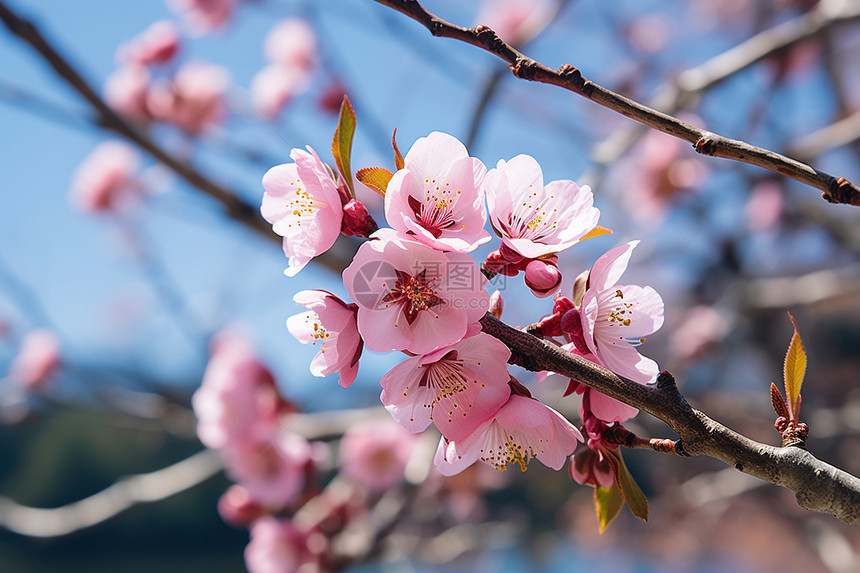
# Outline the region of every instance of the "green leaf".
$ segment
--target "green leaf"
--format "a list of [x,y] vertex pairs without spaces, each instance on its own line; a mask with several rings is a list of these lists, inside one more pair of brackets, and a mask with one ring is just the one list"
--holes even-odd
[[791,421],[799,422],[800,394],[801,388],[805,374],[807,361],[806,354],[803,348],[801,339],[797,323],[791,313],[787,313],[794,326],[795,331],[790,342],[788,350],[785,358],[784,369],[784,375],[786,395]]
[[344,94],[337,127],[335,131],[332,143],[332,153],[343,181],[345,182],[349,190],[350,198],[354,198],[355,196],[350,163],[351,150],[356,124],[356,116],[347,96]]
[[611,453],[616,461],[616,482],[620,489],[623,496],[633,515],[647,522],[648,516],[648,504],[647,499],[644,494],[636,483],[623,460],[620,450]]
[[395,156],[395,166],[397,170],[403,169],[405,166],[405,162],[403,157],[397,145],[396,140],[396,127],[393,132],[391,141]]
[[599,526],[599,532],[602,534],[611,522],[618,514],[624,502],[624,498],[616,483],[610,488],[595,487],[594,494],[595,505]]
[[383,168],[377,167],[359,169],[355,174],[356,179],[376,192],[380,195],[384,197],[389,182],[393,176],[391,172]]

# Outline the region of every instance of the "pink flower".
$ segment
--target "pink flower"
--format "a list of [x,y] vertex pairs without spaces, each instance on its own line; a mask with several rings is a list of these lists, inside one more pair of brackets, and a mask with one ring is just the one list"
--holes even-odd
[[601,364],[619,375],[640,383],[647,383],[654,379],[659,372],[657,364],[652,360],[640,355],[630,342],[639,343],[663,325],[663,302],[659,294],[650,287],[642,287],[635,285],[624,286],[617,283],[627,266],[632,252],[639,241],[633,241],[611,249],[596,261],[589,274],[587,287],[579,310],[582,327],[582,335],[588,351],[595,355]]
[[287,276],[295,276],[312,258],[329,249],[340,234],[342,218],[342,205],[335,182],[313,149],[308,147],[308,152],[297,149],[292,150],[290,156],[296,163],[284,164],[273,167],[264,175],[262,183],[266,191],[262,199],[261,213],[266,220],[273,225],[274,232],[283,237],[283,250],[289,258],[289,267],[284,271]]
[[608,451],[603,447],[598,447],[594,449],[585,448],[570,459],[569,472],[570,477],[580,484],[609,489],[615,482],[616,469]]
[[127,202],[140,189],[135,179],[139,164],[139,156],[136,150],[127,144],[116,141],[109,141],[98,145],[74,172],[70,189],[71,201],[77,209],[87,212],[104,212],[113,210]]
[[472,258],[463,254],[442,252],[410,239],[396,236],[390,229],[383,229],[372,235],[377,239],[368,241],[361,245],[352,263],[343,273],[344,282],[351,299],[358,303],[358,327],[368,349],[375,351],[404,350],[417,354],[425,354],[458,341],[464,337],[469,325],[478,321],[488,308],[490,298],[483,288],[486,281]]
[[274,119],[292,100],[295,96],[305,91],[308,86],[308,77],[303,71],[277,64],[271,64],[260,71],[253,77],[250,88],[253,108],[266,119]]
[[478,14],[475,19],[476,25],[484,25],[491,28],[505,41],[514,45],[519,45],[531,39],[547,25],[557,10],[553,2],[549,0],[485,0],[482,4]]
[[491,238],[483,228],[486,222],[486,213],[481,185],[486,169],[479,159],[470,157],[464,145],[455,138],[445,133],[433,132],[428,137],[418,139],[404,158],[405,168],[397,171],[389,182],[385,196],[385,214],[389,223],[395,230],[413,235],[416,240],[440,250],[470,252]]
[[165,63],[173,59],[179,48],[180,36],[176,26],[171,20],[163,20],[154,23],[138,36],[120,46],[117,51],[117,59],[121,64],[148,65]]
[[264,53],[268,61],[299,70],[310,71],[316,66],[318,55],[316,36],[313,29],[306,20],[299,18],[290,18],[281,21],[273,27],[267,36],[264,43]]
[[593,197],[589,186],[580,187],[571,180],[552,181],[544,187],[542,170],[535,159],[527,155],[519,155],[507,162],[500,160],[495,169],[490,170],[484,181],[490,217],[493,227],[501,237],[503,244],[526,258],[535,259],[555,254],[572,246],[596,226],[599,216],[599,210],[593,206]]
[[394,419],[411,432],[421,432],[433,421],[443,436],[453,441],[462,440],[493,415],[509,398],[510,392],[507,362],[511,353],[504,343],[486,333],[480,333],[427,355],[410,358],[395,367],[382,378],[381,400]]
[[460,442],[446,440],[443,436],[433,462],[444,476],[456,474],[480,459],[504,471],[508,463],[518,464],[524,472],[530,458],[536,458],[549,467],[558,470],[563,466],[567,458],[574,450],[577,443],[583,440],[579,430],[553,409],[532,398],[514,394],[491,419],[484,422],[471,434]]
[[339,374],[339,384],[345,388],[350,386],[355,380],[363,344],[357,328],[356,315],[357,306],[353,303],[349,305],[330,293],[319,290],[307,290],[298,292],[293,298],[294,302],[306,307],[309,311],[292,316],[287,319],[287,327],[291,334],[303,343],[321,343],[320,349],[310,365],[310,371],[315,376],[323,377],[335,373]]
[[148,111],[154,119],[171,123],[190,134],[198,134],[208,127],[221,121],[226,114],[225,96],[230,84],[229,74],[225,69],[219,66],[202,62],[192,62],[182,66],[170,83],[164,82],[154,84],[150,89],[147,100]]
[[168,7],[184,19],[193,34],[200,36],[221,30],[231,21],[237,0],[167,0]]
[[60,363],[60,344],[58,338],[50,329],[38,329],[30,332],[23,339],[17,355],[13,360],[10,366],[10,377],[22,387],[31,391],[44,391],[51,377],[58,368]]
[[267,514],[264,507],[251,498],[250,492],[244,486],[237,484],[233,484],[222,494],[218,501],[217,506],[219,514],[225,522],[235,527],[246,527],[259,518]]
[[305,472],[313,460],[311,446],[305,438],[293,433],[276,430],[266,439],[237,441],[222,450],[227,472],[232,478],[246,488],[252,500],[268,507],[282,508],[294,500],[303,489]]
[[250,532],[250,541],[244,552],[245,563],[249,573],[294,573],[304,566],[308,566],[308,571],[318,570],[310,565],[315,562],[316,558],[308,549],[308,533],[297,529],[292,521],[270,517],[264,517],[254,522]]
[[382,378],[382,402],[395,420],[411,432],[422,432],[433,421],[443,436],[451,440],[461,440],[470,434],[482,423],[490,418],[508,399],[511,393],[507,365],[511,352],[505,344],[488,334],[478,334],[424,356],[416,356],[397,365]]
[[201,385],[192,397],[192,405],[198,420],[197,433],[202,443],[208,447],[218,449],[230,446],[240,441],[264,439],[280,429],[280,416],[290,410],[290,406],[279,396],[272,374],[258,360],[249,344],[239,337],[220,337],[204,373]]
[[397,485],[403,478],[404,471],[412,453],[417,437],[392,420],[368,421],[354,426],[346,432],[340,442],[340,470],[343,475],[373,491],[383,492]]
[[110,75],[106,81],[104,89],[104,95],[106,103],[121,116],[134,121],[144,121],[149,119],[149,112],[147,106],[147,99],[150,80],[150,74],[145,67],[137,65],[124,65]]

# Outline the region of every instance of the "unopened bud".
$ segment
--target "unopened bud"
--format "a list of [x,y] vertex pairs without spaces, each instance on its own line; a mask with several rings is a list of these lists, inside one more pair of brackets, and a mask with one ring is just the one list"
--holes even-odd
[[542,260],[533,260],[526,265],[525,274],[525,283],[536,296],[542,298],[549,296],[555,292],[559,287],[563,277],[554,262]]
[[495,290],[490,297],[489,303],[489,307],[488,312],[494,316],[498,319],[501,319],[504,303],[502,296],[499,290]]
[[346,236],[357,236],[367,238],[379,228],[367,211],[366,207],[359,201],[355,199],[351,199],[343,205],[343,215],[341,233]]

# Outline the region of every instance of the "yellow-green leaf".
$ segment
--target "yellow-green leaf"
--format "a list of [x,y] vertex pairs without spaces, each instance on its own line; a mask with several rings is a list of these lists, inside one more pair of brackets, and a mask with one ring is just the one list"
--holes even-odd
[[397,145],[396,140],[396,127],[393,132],[391,141],[394,152],[395,158],[395,166],[397,170],[403,169],[405,165],[404,159]]
[[625,500],[631,511],[635,516],[647,522],[648,516],[648,504],[647,499],[644,494],[636,483],[629,471],[621,455],[620,449],[612,453],[616,461],[616,481],[623,495]]
[[805,374],[807,361],[806,354],[803,348],[801,339],[797,323],[791,313],[787,313],[794,326],[795,331],[793,335],[785,358],[784,369],[784,375],[786,395],[791,421],[799,421],[800,392]]
[[594,494],[595,505],[599,526],[599,532],[602,534],[611,522],[618,514],[624,502],[623,496],[616,483],[610,488],[595,487]]
[[352,143],[356,125],[356,116],[347,96],[345,95],[342,103],[337,127],[335,131],[332,143],[332,153],[341,176],[349,189],[350,197],[355,198],[350,162]]
[[377,167],[359,169],[355,174],[356,179],[365,185],[369,187],[379,194],[384,197],[389,182],[393,176],[391,172],[383,168]]

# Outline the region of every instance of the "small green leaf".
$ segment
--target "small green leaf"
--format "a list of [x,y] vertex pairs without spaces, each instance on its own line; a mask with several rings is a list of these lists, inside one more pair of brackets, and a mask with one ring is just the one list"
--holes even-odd
[[397,145],[396,140],[396,127],[393,132],[391,141],[394,152],[395,158],[395,166],[397,170],[403,169],[405,166],[405,162],[403,157]]
[[337,127],[335,131],[332,143],[332,153],[341,176],[349,190],[350,198],[354,198],[355,196],[350,163],[351,150],[356,124],[356,116],[347,96],[344,94]]
[[595,487],[594,494],[595,505],[599,526],[599,532],[602,534],[611,522],[618,514],[624,502],[624,498],[616,483],[610,488]]
[[644,494],[634,480],[622,458],[620,450],[617,450],[611,454],[616,459],[616,482],[620,489],[628,506],[633,514],[637,517],[647,522],[648,516],[648,504],[647,499]]
[[384,197],[389,182],[393,176],[391,172],[383,168],[377,167],[359,169],[355,174],[356,179],[376,192],[380,195]]
[[795,330],[793,335],[785,358],[784,369],[784,375],[787,403],[790,414],[790,420],[797,422],[799,420],[800,392],[805,374],[807,361],[806,354],[803,348],[801,339],[797,323],[791,313],[787,313],[794,326]]
[[773,382],[770,387],[771,400],[775,413],[779,416],[788,419],[790,414],[785,400],[776,385]]

